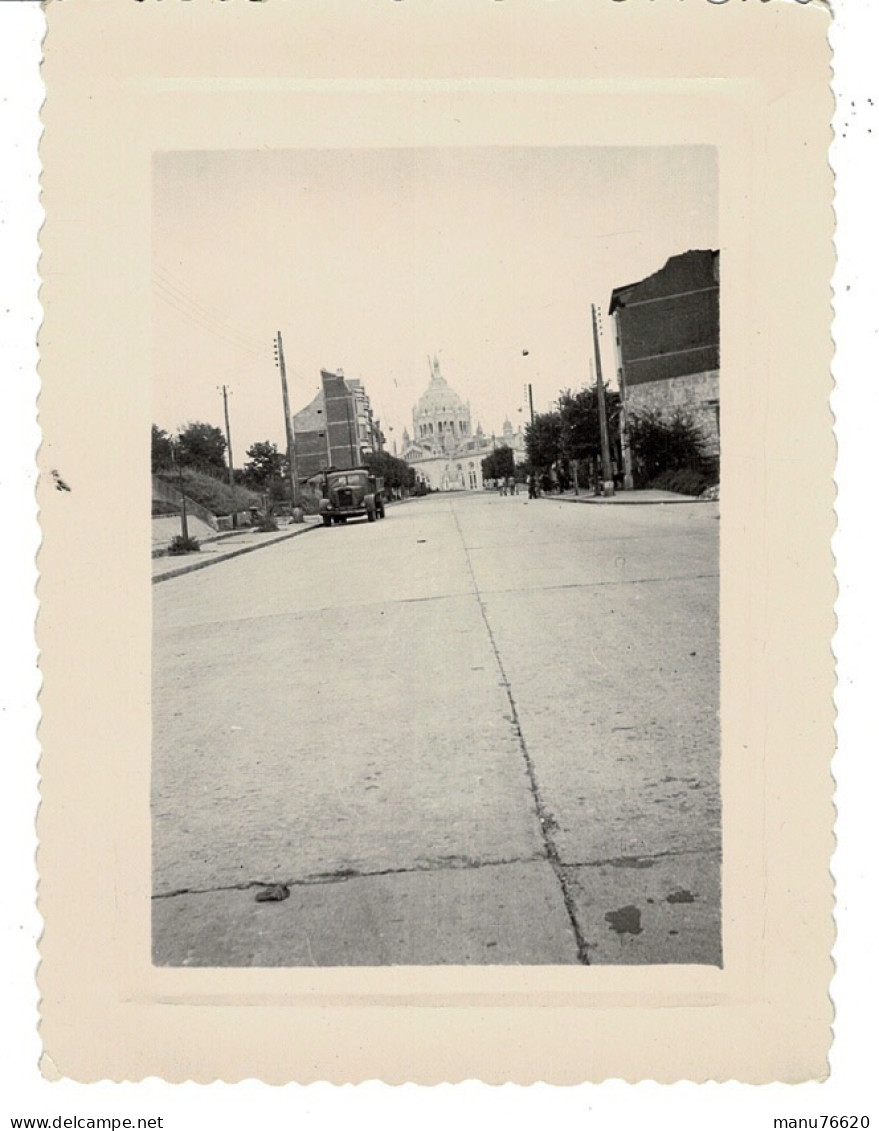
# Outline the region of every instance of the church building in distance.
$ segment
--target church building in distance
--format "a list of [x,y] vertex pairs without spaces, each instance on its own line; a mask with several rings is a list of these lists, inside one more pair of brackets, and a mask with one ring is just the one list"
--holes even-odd
[[431,375],[428,387],[413,408],[413,434],[404,428],[401,457],[415,470],[418,479],[433,490],[481,490],[483,486],[481,462],[494,448],[505,445],[512,449],[517,463],[525,459],[525,440],[521,428],[515,433],[509,420],[505,420],[501,438],[485,435],[480,424],[473,431],[469,406],[448,384],[441,372],[438,360],[435,355],[430,362]]

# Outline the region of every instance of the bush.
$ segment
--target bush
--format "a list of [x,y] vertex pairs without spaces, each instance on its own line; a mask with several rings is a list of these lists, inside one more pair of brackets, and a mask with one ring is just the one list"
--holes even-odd
[[[183,491],[186,495],[215,515],[225,515],[248,510],[252,507],[259,506],[261,502],[260,495],[238,486],[233,487],[209,474],[185,467],[182,470]],[[162,479],[179,490],[181,486],[178,472],[159,472]]]
[[180,555],[200,550],[200,544],[198,540],[192,537],[184,538],[183,535],[177,535],[172,540],[168,548],[168,555]]
[[700,496],[702,492],[716,483],[716,479],[704,471],[689,469],[679,469],[663,472],[649,483],[650,488],[662,489],[692,496]]
[[314,515],[320,513],[320,501],[322,497],[320,481],[311,480],[301,485],[299,495],[300,507],[306,515]]
[[[628,427],[635,472],[639,480],[658,487],[658,478],[679,471],[688,471],[704,476],[708,474],[704,450],[704,440],[701,430],[686,413],[678,411],[668,416],[655,412],[633,413]],[[681,488],[667,487],[672,491]]]
[[263,515],[258,518],[254,528],[259,532],[276,532],[279,528],[276,520],[270,515]]

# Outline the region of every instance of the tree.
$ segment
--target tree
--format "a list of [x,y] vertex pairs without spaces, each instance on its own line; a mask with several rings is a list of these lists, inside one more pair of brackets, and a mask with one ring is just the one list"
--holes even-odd
[[496,480],[514,476],[515,470],[514,452],[506,445],[500,445],[481,461],[483,478]]
[[254,490],[265,492],[269,491],[272,485],[283,481],[289,472],[286,456],[279,452],[277,445],[268,441],[254,443],[246,452],[247,460],[243,468],[243,478],[247,486]]
[[383,451],[364,453],[364,463],[369,469],[371,474],[384,480],[385,491],[389,493],[400,493],[414,490],[416,483],[415,471],[403,460]]
[[179,462],[184,466],[189,466],[213,475],[225,475],[227,470],[225,460],[226,440],[220,428],[201,422],[190,422],[180,433],[177,439],[177,447]]
[[[597,385],[581,389],[577,394],[568,389],[561,392],[559,398],[560,414],[562,422],[561,435],[561,449],[564,460],[598,460],[601,455],[601,436]],[[612,449],[616,448],[619,431],[620,398],[618,392],[605,389],[605,404],[609,437]]]
[[705,467],[704,440],[701,430],[685,412],[679,410],[669,416],[647,411],[631,415],[628,428],[632,455],[641,481],[649,482],[664,472],[684,469],[700,471]]
[[151,436],[151,467],[153,474],[171,467],[173,460],[173,445],[172,440],[168,433],[153,424]]
[[534,469],[548,470],[562,458],[562,420],[559,411],[545,414],[537,414],[533,422],[527,425],[525,430],[526,446],[529,461]]

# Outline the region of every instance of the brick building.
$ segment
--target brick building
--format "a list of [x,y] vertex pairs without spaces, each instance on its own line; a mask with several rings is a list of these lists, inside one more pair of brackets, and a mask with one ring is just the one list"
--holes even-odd
[[692,250],[670,258],[663,268],[639,282],[613,290],[609,310],[615,321],[619,386],[627,412],[652,411],[667,415],[679,410],[687,413],[702,430],[708,454],[719,455],[719,252],[714,250]]
[[374,417],[369,398],[360,380],[345,378],[342,371],[333,372],[322,370],[320,390],[309,404],[293,416],[293,427],[299,480],[305,480],[317,475],[328,467],[345,468],[361,464],[366,453],[382,450],[384,441],[379,422]]

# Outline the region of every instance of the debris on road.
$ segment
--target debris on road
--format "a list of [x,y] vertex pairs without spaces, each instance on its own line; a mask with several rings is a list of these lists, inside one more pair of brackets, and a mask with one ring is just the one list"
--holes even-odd
[[280,902],[286,900],[290,894],[289,886],[282,884],[276,884],[265,888],[258,893],[255,898],[257,902]]

